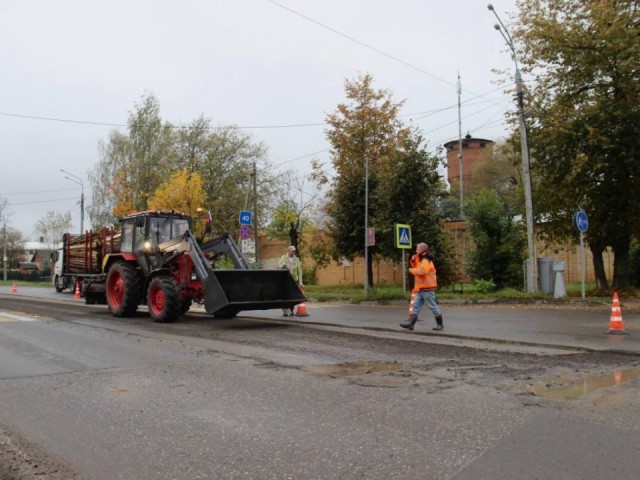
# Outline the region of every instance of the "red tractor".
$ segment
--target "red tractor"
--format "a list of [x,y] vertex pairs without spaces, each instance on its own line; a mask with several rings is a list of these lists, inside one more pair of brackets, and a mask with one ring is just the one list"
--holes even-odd
[[[89,232],[82,243],[86,248],[76,248],[72,244],[63,249],[71,260],[83,253],[84,265],[82,274],[74,273],[82,282],[82,291],[87,303],[107,303],[111,312],[116,317],[131,317],[141,305],[147,305],[153,321],[170,323],[189,310],[193,302],[204,304],[206,312],[218,318],[229,318],[244,310],[261,310],[279,308],[290,308],[307,300],[287,270],[251,270],[247,260],[227,233],[200,247],[191,232],[191,220],[189,216],[171,211],[146,211],[129,215],[121,219],[120,234],[110,231],[97,234]],[[212,262],[223,253],[231,260],[235,269],[213,269]],[[100,272],[95,273],[98,264]]]

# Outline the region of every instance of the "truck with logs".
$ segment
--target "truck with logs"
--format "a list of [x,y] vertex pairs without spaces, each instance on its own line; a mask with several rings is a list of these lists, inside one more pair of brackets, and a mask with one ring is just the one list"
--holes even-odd
[[[61,247],[58,251],[53,281],[56,291],[60,292],[67,288],[80,293],[87,304],[107,304],[112,314],[117,317],[128,317],[135,314],[140,305],[146,305],[153,320],[157,322],[172,322],[189,310],[193,303],[203,304],[206,312],[217,318],[231,318],[241,311],[291,308],[307,300],[287,270],[269,270],[253,269],[230,236],[226,233],[201,246],[192,233],[191,218],[183,213],[156,210],[133,213],[121,219],[119,229],[110,228],[78,235],[65,234]],[[214,268],[217,260],[225,255],[233,265],[232,269]]]

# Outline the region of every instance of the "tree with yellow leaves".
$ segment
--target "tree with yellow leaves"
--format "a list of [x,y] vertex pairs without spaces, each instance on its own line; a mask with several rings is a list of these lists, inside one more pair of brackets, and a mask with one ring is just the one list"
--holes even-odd
[[201,230],[204,219],[198,218],[200,212],[204,205],[206,197],[203,185],[203,181],[201,175],[196,172],[189,172],[186,168],[175,172],[163,183],[159,186],[148,201],[148,208],[153,210],[157,209],[166,210],[173,210],[183,212],[191,216],[194,220],[194,228],[196,232]]

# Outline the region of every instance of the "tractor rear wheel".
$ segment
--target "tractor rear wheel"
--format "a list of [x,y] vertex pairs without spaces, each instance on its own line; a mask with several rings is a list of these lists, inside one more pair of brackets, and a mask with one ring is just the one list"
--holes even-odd
[[175,321],[181,314],[182,301],[180,296],[178,284],[173,277],[166,275],[154,277],[149,286],[148,295],[148,306],[150,315],[155,322],[166,323]]
[[108,304],[111,312],[115,317],[127,317],[133,315],[137,310],[140,301],[142,288],[140,279],[135,267],[128,263],[120,261],[114,264],[109,270],[107,277],[106,295]]

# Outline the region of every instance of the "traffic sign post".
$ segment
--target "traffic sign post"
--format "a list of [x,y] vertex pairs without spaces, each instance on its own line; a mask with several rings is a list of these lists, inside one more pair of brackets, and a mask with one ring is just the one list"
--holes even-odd
[[239,224],[242,225],[251,225],[252,223],[252,212],[250,211],[240,211],[239,214]]
[[402,224],[395,224],[395,238],[396,248],[405,249],[412,249],[411,230],[410,225]]
[[253,233],[251,227],[247,225],[241,225],[239,230],[239,234],[241,239],[245,240],[251,237]]
[[412,249],[411,230],[410,225],[404,224],[395,224],[395,238],[396,248],[402,249],[403,282],[403,292],[406,292],[406,272],[405,249]]
[[584,234],[588,228],[588,216],[584,211],[580,210],[574,216],[574,223],[579,231],[580,233],[580,241],[581,263],[581,275],[582,299],[585,300],[585,262],[584,239]]

